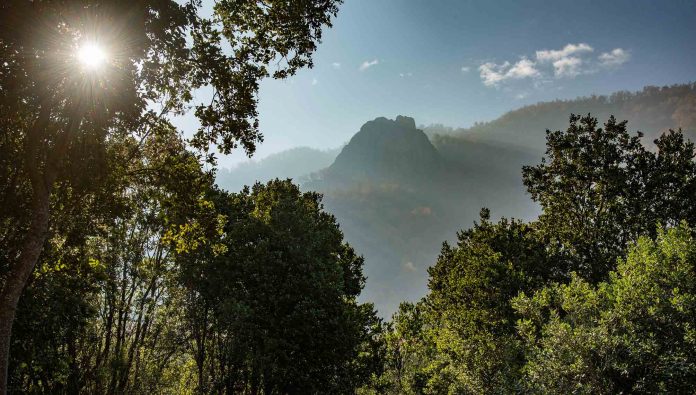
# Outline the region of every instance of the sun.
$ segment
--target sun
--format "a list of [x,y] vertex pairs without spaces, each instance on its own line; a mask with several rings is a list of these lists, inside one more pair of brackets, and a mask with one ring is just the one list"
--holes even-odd
[[94,70],[100,68],[107,60],[107,54],[102,47],[95,43],[91,42],[88,42],[83,44],[78,48],[77,53],[77,58],[81,65],[83,65],[85,68]]

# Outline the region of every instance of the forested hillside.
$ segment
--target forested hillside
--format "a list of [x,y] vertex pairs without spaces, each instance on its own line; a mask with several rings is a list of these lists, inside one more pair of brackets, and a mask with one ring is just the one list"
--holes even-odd
[[662,88],[648,87],[637,93],[620,92],[612,95],[536,104],[512,111],[493,121],[465,129],[453,129],[438,125],[426,127],[424,132],[419,131],[411,118],[399,116],[393,121],[381,118],[366,123],[327,169],[315,172],[302,185],[303,189],[321,191],[325,196],[326,208],[336,216],[347,238],[366,258],[365,271],[369,279],[364,296],[375,302],[381,314],[389,316],[402,300],[415,300],[426,291],[426,269],[435,259],[442,240],[452,240],[461,225],[473,223],[482,207],[489,208],[494,219],[504,216],[527,220],[535,218],[540,211],[524,188],[520,175],[522,166],[538,162],[544,152],[546,131],[564,129],[571,113],[598,115],[598,119],[608,119],[612,111],[629,116],[628,130],[645,132],[642,143],[651,148],[653,138],[672,127],[682,126],[687,137],[696,131],[693,106],[696,101],[696,85],[689,84]]
[[643,132],[646,137],[646,143],[651,144],[653,140],[669,129],[682,129],[687,137],[696,137],[696,83],[660,87],[648,86],[637,92],[617,92],[607,96],[596,95],[570,100],[560,100],[535,104],[511,111],[492,121],[479,123],[469,128],[456,129],[453,134],[471,141],[494,141],[518,146],[540,152],[544,149],[545,130],[558,130],[564,128],[567,123],[568,114],[591,114],[599,119],[606,119],[612,115],[621,120],[629,120],[629,129]]
[[232,168],[220,168],[216,175],[216,183],[230,191],[237,191],[242,189],[245,185],[250,186],[257,182],[265,182],[277,178],[283,179],[288,178],[297,180],[311,173],[329,166],[334,160],[341,149],[321,150],[305,147],[298,147],[270,155],[262,159],[243,162]]

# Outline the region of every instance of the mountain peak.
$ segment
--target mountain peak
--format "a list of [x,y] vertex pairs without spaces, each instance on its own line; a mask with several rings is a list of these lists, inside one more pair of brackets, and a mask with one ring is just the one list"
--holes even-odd
[[432,173],[434,169],[439,168],[441,161],[439,153],[422,130],[417,129],[414,118],[399,115],[393,120],[382,117],[377,118],[364,124],[344,148],[328,170],[332,173],[347,176],[351,178],[382,180],[387,179],[401,179],[405,177],[416,178]]
[[416,129],[416,124],[414,118],[400,115],[398,115],[395,120],[396,123],[401,125],[409,129]]

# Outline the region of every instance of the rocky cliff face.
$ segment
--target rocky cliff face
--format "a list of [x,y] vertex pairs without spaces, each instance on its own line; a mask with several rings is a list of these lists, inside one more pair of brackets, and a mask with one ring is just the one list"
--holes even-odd
[[383,117],[367,122],[343,149],[334,162],[327,170],[327,174],[331,177],[341,177],[356,181],[365,179],[386,181],[395,180],[417,180],[427,177],[431,177],[442,168],[442,160],[437,150],[431,143],[425,133],[417,128],[413,118],[398,115],[394,121]]
[[453,241],[457,230],[471,225],[482,207],[488,207],[497,215],[502,214],[525,218],[527,213],[534,213],[530,200],[525,198],[519,172],[522,163],[533,163],[537,161],[500,145],[485,145],[453,137],[452,141],[436,140],[444,145],[434,145],[423,131],[418,129],[413,118],[400,116],[392,120],[381,117],[366,123],[344,148],[330,167],[315,174],[303,185],[303,189],[323,192],[325,208],[336,216],[348,242],[367,259],[363,270],[368,278],[363,296],[366,300],[375,302],[382,316],[389,317],[403,300],[415,301],[427,292],[427,267],[434,263],[443,241]]

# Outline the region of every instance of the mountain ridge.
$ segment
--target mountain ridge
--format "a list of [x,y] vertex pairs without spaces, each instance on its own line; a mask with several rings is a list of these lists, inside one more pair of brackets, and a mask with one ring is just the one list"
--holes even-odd
[[345,177],[347,181],[374,180],[387,181],[394,178],[401,179],[408,176],[417,179],[431,175],[433,171],[438,171],[442,164],[442,159],[439,153],[422,130],[416,128],[414,119],[399,115],[393,120],[382,117],[366,122],[337,156],[333,163],[326,169],[325,177]]
[[[491,210],[492,218],[513,217],[524,220],[534,220],[540,209],[529,197],[522,182],[521,169],[523,165],[537,165],[541,160],[545,146],[546,130],[567,129],[569,113],[591,113],[604,123],[614,109],[618,120],[628,119],[630,129],[646,132],[645,142],[676,125],[682,126],[693,140],[696,123],[696,84],[660,88],[648,87],[639,92],[592,97],[570,101],[545,102],[512,111],[495,120],[445,134],[428,133],[416,127],[414,118],[399,116],[392,120],[382,117],[366,122],[328,165],[308,171],[310,175],[297,178],[303,189],[323,193],[325,209],[335,215],[346,238],[366,259],[365,272],[368,278],[363,298],[374,301],[382,316],[389,316],[403,300],[417,300],[427,292],[427,267],[434,263],[443,241],[454,239],[457,231],[470,225],[484,206]],[[270,178],[285,177],[286,173],[266,173]],[[299,154],[296,159],[308,164],[307,158]]]

